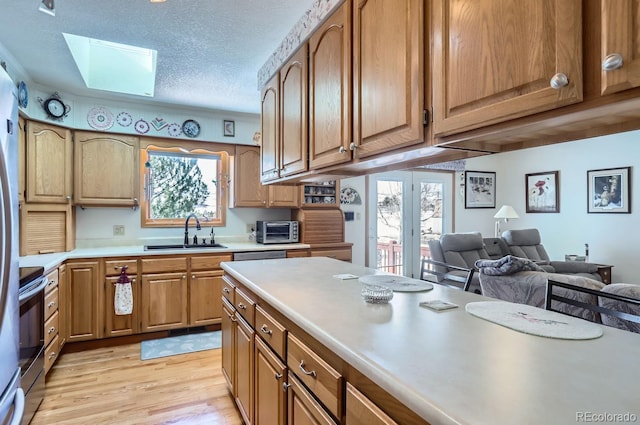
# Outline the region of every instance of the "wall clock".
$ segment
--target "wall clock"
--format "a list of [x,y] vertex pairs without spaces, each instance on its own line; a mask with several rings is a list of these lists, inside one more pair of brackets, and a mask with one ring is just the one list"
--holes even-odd
[[40,102],[48,117],[53,119],[60,120],[66,116],[67,116],[70,110],[70,106],[65,104],[60,98],[58,94],[54,93],[48,98],[46,100],[38,99]]

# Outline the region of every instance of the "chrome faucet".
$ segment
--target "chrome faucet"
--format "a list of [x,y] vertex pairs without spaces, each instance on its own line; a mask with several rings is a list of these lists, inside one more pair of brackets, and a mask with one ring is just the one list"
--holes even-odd
[[191,213],[186,217],[185,222],[185,228],[184,245],[189,245],[188,228],[189,220],[193,217],[196,221],[196,230],[201,230],[201,226],[199,221],[195,213]]

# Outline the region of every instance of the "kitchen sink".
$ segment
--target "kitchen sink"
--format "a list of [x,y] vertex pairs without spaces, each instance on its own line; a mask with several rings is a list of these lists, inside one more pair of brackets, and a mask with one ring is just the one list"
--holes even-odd
[[158,250],[181,249],[204,249],[213,248],[211,249],[220,248],[227,248],[227,246],[217,243],[212,244],[171,244],[149,245],[145,245],[143,250]]

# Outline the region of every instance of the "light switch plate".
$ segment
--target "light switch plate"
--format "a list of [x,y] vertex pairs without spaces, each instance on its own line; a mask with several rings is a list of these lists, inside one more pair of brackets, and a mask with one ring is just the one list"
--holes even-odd
[[113,235],[116,236],[124,236],[125,234],[125,226],[123,225],[114,225],[113,228]]

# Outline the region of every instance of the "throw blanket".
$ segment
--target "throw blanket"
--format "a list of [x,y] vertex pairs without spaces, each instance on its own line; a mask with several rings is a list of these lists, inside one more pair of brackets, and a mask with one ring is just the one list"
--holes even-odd
[[478,260],[475,262],[475,266],[481,274],[495,276],[508,275],[523,271],[544,271],[544,269],[537,265],[534,261],[524,258],[508,255],[496,260]]

